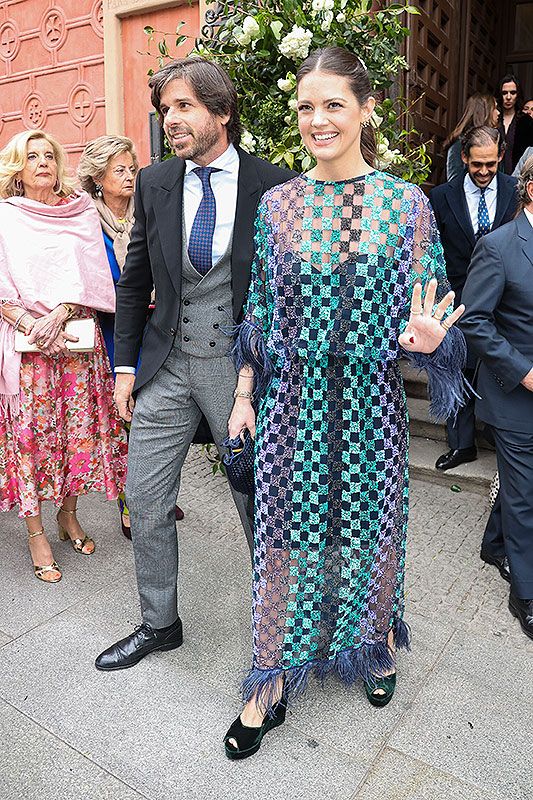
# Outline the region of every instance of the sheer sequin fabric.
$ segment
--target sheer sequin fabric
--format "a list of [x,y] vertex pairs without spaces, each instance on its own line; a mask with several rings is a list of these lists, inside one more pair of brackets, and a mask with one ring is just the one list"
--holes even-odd
[[245,319],[239,329],[235,353],[238,365],[253,362],[259,391],[256,444],[256,520],[253,589],[253,665],[242,687],[245,701],[257,693],[268,709],[276,677],[283,673],[288,695],[303,692],[311,670],[323,677],[334,670],[347,682],[393,667],[394,661],[386,640],[391,630],[397,647],[408,646],[409,635],[403,620],[403,585],[408,504],[408,416],[399,365],[398,335],[407,318],[413,281],[435,275],[447,289],[442,250],[430,206],[419,188],[379,171],[347,182],[319,182],[300,176],[267,192],[260,205],[256,226],[256,254]]

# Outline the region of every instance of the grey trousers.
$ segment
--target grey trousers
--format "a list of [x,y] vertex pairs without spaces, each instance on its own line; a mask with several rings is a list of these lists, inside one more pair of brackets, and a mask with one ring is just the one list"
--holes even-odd
[[[154,628],[161,628],[172,624],[177,618],[178,543],[175,520],[175,503],[179,488],[181,469],[202,414],[206,417],[217,446],[227,435],[227,423],[232,408],[236,374],[230,358],[199,358],[187,355],[174,347],[158,373],[137,394],[130,435],[126,495],[130,516],[137,580],[143,620]],[[253,500],[237,493],[232,494],[251,550],[253,545]]]

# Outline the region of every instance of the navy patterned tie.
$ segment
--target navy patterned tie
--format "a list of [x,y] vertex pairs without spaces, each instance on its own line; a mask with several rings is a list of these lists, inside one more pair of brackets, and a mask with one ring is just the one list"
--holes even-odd
[[212,255],[213,241],[216,219],[216,201],[210,183],[211,174],[220,170],[210,167],[199,167],[192,170],[199,176],[203,190],[203,196],[194,219],[189,238],[188,251],[191,262],[195,268],[201,275],[205,276],[212,266]]
[[480,197],[478,207],[478,228],[476,236],[477,239],[490,232],[491,227],[488,210],[485,197],[485,192],[487,187],[480,189]]

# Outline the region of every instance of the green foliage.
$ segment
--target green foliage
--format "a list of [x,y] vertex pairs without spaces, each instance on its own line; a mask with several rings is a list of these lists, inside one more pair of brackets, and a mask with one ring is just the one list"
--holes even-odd
[[[236,3],[227,0],[221,4],[221,23],[214,31],[213,38],[196,38],[192,52],[216,60],[227,70],[239,93],[242,120],[246,130],[242,144],[247,149],[275,163],[281,163],[304,172],[314,164],[300,140],[295,109],[295,74],[300,64],[311,50],[332,45],[343,46],[360,56],[367,66],[374,89],[386,98],[378,105],[374,119],[378,144],[379,166],[415,183],[421,183],[428,177],[431,162],[425,145],[410,121],[412,110],[400,99],[385,97],[407,64],[400,52],[400,45],[409,34],[405,15],[419,13],[415,6],[404,2],[394,2],[372,13],[373,0],[268,0],[262,3],[246,0]],[[170,56],[167,41],[170,35],[164,34],[158,45],[160,65]],[[185,41],[180,24],[176,30],[178,46]],[[148,25],[144,30],[152,42],[156,31]]]
[[205,456],[212,466],[212,474],[215,475],[220,474],[225,477],[226,472],[217,449],[213,444],[209,443],[201,445],[201,449]]

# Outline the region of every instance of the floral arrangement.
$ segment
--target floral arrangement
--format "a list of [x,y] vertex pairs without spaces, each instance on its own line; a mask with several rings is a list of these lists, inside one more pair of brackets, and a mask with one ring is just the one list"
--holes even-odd
[[[211,21],[202,29],[205,34],[195,40],[192,53],[215,59],[227,70],[239,93],[241,114],[245,129],[241,144],[246,149],[275,163],[284,163],[292,169],[307,171],[314,163],[302,144],[297,127],[295,75],[300,64],[313,49],[335,45],[345,47],[358,55],[366,65],[377,97],[382,97],[372,118],[377,140],[378,166],[416,183],[423,183],[429,174],[431,163],[426,147],[411,123],[411,109],[397,94],[397,77],[408,66],[400,51],[400,44],[410,33],[404,22],[407,14],[418,14],[416,7],[405,2],[393,2],[376,11],[374,0],[266,0],[262,3],[252,0],[218,2]],[[160,64],[172,57],[167,44],[167,33],[158,44]],[[177,27],[176,47],[187,42],[180,23]],[[144,30],[153,41],[156,31],[148,25]]]

